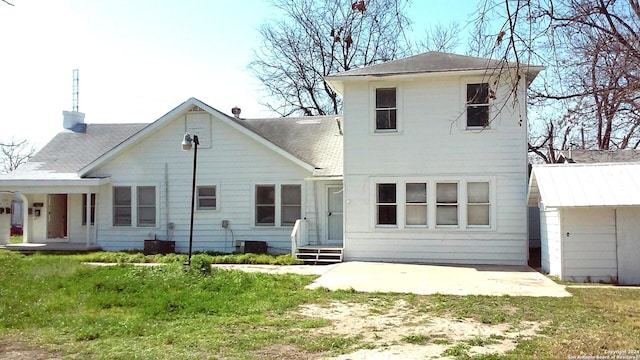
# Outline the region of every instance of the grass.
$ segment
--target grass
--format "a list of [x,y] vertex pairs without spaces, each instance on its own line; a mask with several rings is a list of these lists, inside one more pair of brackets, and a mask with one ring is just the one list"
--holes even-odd
[[83,265],[84,257],[43,255],[26,256],[0,251],[0,355],[7,341],[22,342],[29,349],[43,349],[63,358],[77,359],[92,358],[126,359],[134,357],[142,359],[257,358],[285,358],[292,350],[300,358],[334,355],[371,347],[371,343],[359,336],[319,335],[310,330],[331,326],[331,321],[302,317],[295,311],[301,304],[338,302],[371,304],[382,315],[395,301],[402,300],[407,303],[407,311],[416,311],[435,316],[445,316],[524,328],[531,321],[544,323],[540,336],[527,340],[521,340],[515,350],[506,354],[473,355],[473,347],[491,344],[501,336],[475,337],[459,342],[434,337],[425,331],[405,336],[401,342],[419,345],[446,344],[445,355],[461,359],[470,357],[477,359],[563,358],[573,355],[604,355],[604,350],[634,350],[640,347],[640,290],[608,287],[568,289],[575,296],[568,298],[550,298],[381,294],[365,294],[352,291],[329,292],[325,289],[305,290],[314,277],[295,275],[273,275],[213,269],[209,274],[194,267],[185,267],[178,261],[157,267],[139,267],[128,265],[97,267]]

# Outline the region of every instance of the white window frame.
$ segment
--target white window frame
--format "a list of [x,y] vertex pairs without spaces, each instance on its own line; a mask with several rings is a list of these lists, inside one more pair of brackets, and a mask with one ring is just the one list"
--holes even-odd
[[[457,228],[461,227],[461,222],[460,199],[460,181],[435,181],[434,187],[435,203],[435,210],[434,214],[435,222],[435,226],[441,228]],[[437,196],[438,188],[439,184],[456,184],[456,202],[454,203],[438,202]],[[438,206],[452,207],[456,207],[457,220],[456,224],[437,224],[438,214]]]
[[[483,176],[462,175],[447,177],[418,177],[414,176],[402,177],[373,177],[369,179],[370,203],[370,229],[376,231],[404,231],[408,232],[427,231],[431,232],[450,231],[495,231],[497,227],[496,221],[497,217],[497,205],[496,178],[492,176]],[[480,182],[489,184],[489,225],[468,225],[468,205],[467,183]],[[458,225],[437,225],[437,183],[457,183],[457,205]],[[426,193],[427,225],[407,225],[406,211],[407,201],[406,184],[421,183],[426,184]],[[378,225],[378,212],[377,185],[383,183],[396,183],[396,205],[397,225]]]
[[[305,217],[305,187],[303,183],[299,181],[280,181],[270,182],[266,181],[264,182],[252,182],[251,203],[251,223],[251,227],[265,229],[273,228],[277,229],[286,228],[292,228],[296,223],[288,224],[282,224],[282,186],[300,186],[300,217],[301,219]],[[275,209],[274,224],[257,224],[257,188],[260,186],[275,186],[275,201],[274,203]]]
[[[149,228],[153,228],[157,227],[158,223],[158,199],[157,192],[158,190],[156,186],[144,185],[140,185],[135,187],[136,201],[136,226],[139,227]],[[142,204],[140,200],[141,189],[153,189],[153,205],[146,204]],[[154,220],[152,224],[143,223],[141,217],[142,212],[141,209],[150,209],[151,207],[153,210],[154,216]]]
[[[490,181],[466,181],[466,205],[467,215],[466,213],[467,228],[490,228],[492,223],[492,207],[493,207],[491,202],[492,198],[492,189]],[[469,184],[473,183],[486,183],[488,188],[488,197],[487,202],[470,202],[469,195]],[[475,206],[485,206],[489,208],[487,210],[488,214],[488,224],[469,224],[469,208]]]
[[[81,223],[82,227],[87,225],[86,221],[87,203],[87,194],[83,193],[81,198],[82,202],[82,218]],[[91,223],[90,224],[91,226],[95,225],[95,213],[96,215],[95,209],[97,194],[95,193],[91,193],[91,212],[90,219]]]
[[[369,107],[371,112],[370,119],[370,133],[377,135],[394,135],[401,134],[403,130],[403,123],[402,119],[403,107],[403,87],[397,82],[374,82],[369,85],[370,101],[370,105]],[[396,102],[395,106],[396,116],[396,129],[377,129],[377,118],[376,93],[377,89],[387,89],[390,88],[395,88],[396,92]]]
[[[160,192],[161,186],[157,183],[148,183],[143,183],[136,184],[124,183],[112,183],[110,192],[111,214],[111,226],[114,228],[129,228],[152,229],[157,229],[161,226],[160,211]],[[140,187],[155,187],[155,225],[138,225],[138,193],[137,189]],[[129,225],[115,225],[115,187],[129,187],[131,194],[131,220]]]
[[[430,193],[429,184],[427,181],[415,181],[407,180],[403,183],[404,195],[404,213],[403,220],[404,226],[408,228],[427,228],[429,224],[429,197]],[[407,194],[407,186],[410,184],[423,184],[425,187],[425,198],[424,202],[409,202]],[[409,207],[425,207],[425,224],[407,224],[407,211]]]
[[[383,228],[398,228],[400,222],[399,219],[400,217],[398,204],[402,204],[402,202],[399,202],[398,196],[399,194],[398,189],[399,187],[397,182],[393,181],[380,181],[375,183],[375,190],[374,194],[375,200],[375,217],[374,222],[376,227]],[[394,224],[379,224],[379,206],[395,206],[395,211],[396,215]],[[378,193],[379,189],[379,185],[395,185],[395,202],[391,203],[387,202],[379,202]]]
[[[117,227],[133,227],[134,211],[134,196],[133,192],[134,186],[128,185],[114,185],[111,191],[112,199],[111,204],[112,202],[112,226]],[[130,203],[128,205],[116,204],[116,189],[120,188],[129,188]],[[127,224],[121,223],[116,223],[116,208],[127,208],[128,206],[130,214],[129,217],[129,221]]]
[[[215,211],[219,209],[219,191],[218,193],[219,186],[215,184],[209,185],[198,185],[196,188],[196,210],[201,211]],[[214,196],[201,196],[199,190],[203,188],[214,188]],[[200,205],[200,199],[204,200],[208,200],[212,199],[215,200],[215,206],[211,207],[204,207]]]
[[[299,184],[281,184],[279,188],[280,188],[280,226],[285,227],[291,227],[295,225],[295,221],[302,217],[302,186]],[[284,204],[284,187],[297,187],[300,192],[300,198],[298,204]],[[299,209],[299,215],[297,219],[290,223],[285,223],[284,220],[284,215],[283,215],[285,207],[295,207]]]
[[[462,112],[462,114],[459,119],[459,129],[464,132],[474,133],[487,132],[494,132],[498,127],[497,123],[494,118],[494,114],[495,100],[491,98],[491,90],[497,92],[493,85],[493,79],[486,77],[462,77],[460,81],[460,101]],[[467,85],[480,84],[483,83],[487,83],[489,88],[488,103],[486,104],[474,104],[475,106],[486,105],[488,108],[488,124],[486,127],[480,126],[468,126],[468,109],[470,106],[467,102]]]

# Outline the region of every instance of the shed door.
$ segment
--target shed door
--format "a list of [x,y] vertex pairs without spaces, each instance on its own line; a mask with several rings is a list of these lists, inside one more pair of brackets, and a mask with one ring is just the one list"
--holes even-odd
[[640,285],[640,208],[634,207],[628,208],[618,208],[616,214],[617,242],[618,274],[618,280],[619,284],[628,285]]

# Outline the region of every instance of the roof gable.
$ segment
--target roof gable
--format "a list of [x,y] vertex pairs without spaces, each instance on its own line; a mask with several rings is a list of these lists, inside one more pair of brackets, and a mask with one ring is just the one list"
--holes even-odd
[[104,164],[142,140],[150,136],[157,130],[180,114],[189,111],[195,106],[213,115],[217,119],[243,133],[258,142],[277,153],[302,167],[310,172],[314,172],[315,166],[295,156],[286,149],[280,147],[254,131],[249,127],[242,125],[240,120],[225,114],[195,98],[190,98],[163,116],[123,142],[108,151],[83,168],[79,172],[80,176],[84,176],[93,170]]

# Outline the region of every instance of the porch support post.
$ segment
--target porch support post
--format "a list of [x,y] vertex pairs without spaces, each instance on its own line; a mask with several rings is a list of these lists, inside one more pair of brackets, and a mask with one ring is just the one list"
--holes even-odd
[[90,246],[91,240],[91,191],[88,191],[86,195],[86,208],[87,210],[85,215],[86,217],[86,247]]

